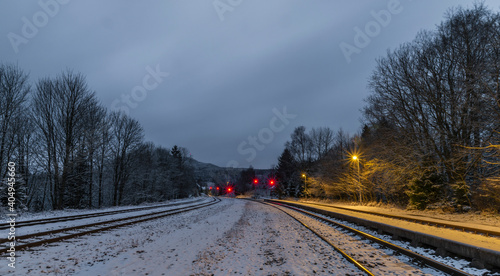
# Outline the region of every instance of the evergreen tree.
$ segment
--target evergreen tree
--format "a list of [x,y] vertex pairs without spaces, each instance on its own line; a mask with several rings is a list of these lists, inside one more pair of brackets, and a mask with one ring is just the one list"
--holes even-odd
[[301,185],[300,176],[297,170],[297,165],[289,149],[285,148],[278,161],[278,165],[276,169],[276,178],[277,182],[276,187],[276,192],[280,198],[284,196],[298,196],[301,191]]
[[235,188],[237,193],[244,193],[252,189],[253,181],[255,178],[255,171],[251,165],[248,169],[241,171],[240,176],[237,182],[236,181],[236,186]]
[[170,173],[170,178],[173,184],[173,188],[174,198],[181,198],[183,193],[182,184],[183,173],[182,168],[182,155],[180,150],[178,146],[174,145],[170,152],[173,158],[173,162],[170,166],[169,175]]

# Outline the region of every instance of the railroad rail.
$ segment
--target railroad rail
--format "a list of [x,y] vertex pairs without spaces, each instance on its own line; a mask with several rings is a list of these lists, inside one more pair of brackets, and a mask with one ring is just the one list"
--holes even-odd
[[389,214],[370,211],[352,209],[350,208],[330,205],[326,204],[307,202],[302,202],[305,204],[321,206],[337,209],[355,212],[373,215],[402,220],[426,225],[440,227],[445,228],[478,234],[483,234],[487,236],[495,236],[500,237],[500,230],[498,231],[478,228],[476,227],[470,227],[462,225],[446,222],[438,222],[433,220],[397,215],[393,215]]
[[[277,205],[303,214],[319,221],[330,227],[337,226],[344,230],[359,236],[366,240],[374,242],[392,250],[398,253],[403,254],[421,263],[450,275],[467,276],[472,275],[465,272],[414,252],[381,239],[359,230],[350,227],[340,223],[301,209],[281,203],[271,202],[272,206]],[[368,275],[373,275],[364,265],[362,268],[357,265],[355,265]],[[302,224],[309,228],[305,223],[288,213],[280,209],[282,211],[286,213]],[[327,239],[320,234],[310,229],[313,232],[322,239],[330,243]],[[360,261],[350,260],[353,257],[347,256],[348,260],[354,263],[355,262],[360,263]]]
[[[76,220],[105,216],[125,213],[141,211],[156,209],[187,204],[199,202],[204,199],[197,199],[197,200],[174,203],[143,207],[110,211],[93,213],[89,213],[76,215],[65,216],[49,218],[21,221],[16,221],[16,229],[24,226],[29,226],[38,225]],[[8,229],[11,227],[9,223],[0,223],[0,230],[4,229]]]
[[[299,219],[279,208],[276,208],[286,214],[293,219],[306,228],[322,240],[324,241],[328,244],[336,251],[341,254],[344,258],[355,266],[363,272],[368,275],[373,276],[375,275],[369,269],[364,266],[358,261],[353,257],[345,252],[322,235],[309,226]],[[272,204],[256,201],[273,207],[277,207]]]
[[336,212],[298,203],[286,201],[274,200],[267,200],[265,201],[282,203],[338,219],[346,221],[378,231],[380,234],[385,233],[393,235],[393,237],[406,239],[412,242],[412,245],[418,246],[425,245],[435,248],[437,253],[441,255],[446,255],[450,253],[460,257],[472,260],[476,266],[484,266],[490,269],[500,269],[500,251],[484,248],[453,240],[424,233],[379,222],[361,218],[351,215],[344,214],[340,212]]
[[[68,239],[118,228],[138,223],[157,219],[198,209],[210,206],[219,203],[221,200],[215,197],[212,201],[157,212],[135,216],[110,220],[94,223],[70,227],[24,235],[20,236],[16,236],[16,250],[23,250],[41,245],[53,243]],[[9,248],[0,248],[0,254],[6,253]],[[1,239],[0,243],[4,243],[8,239]],[[53,237],[53,236],[59,234],[59,236]]]

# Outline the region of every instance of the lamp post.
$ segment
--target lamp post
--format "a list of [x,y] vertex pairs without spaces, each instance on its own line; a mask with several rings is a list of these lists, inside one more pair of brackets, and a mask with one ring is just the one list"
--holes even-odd
[[359,193],[359,197],[360,205],[362,202],[362,190],[360,178],[360,161],[358,156],[357,155],[353,155],[352,158],[357,164],[358,176]]
[[304,192],[307,199],[308,194],[307,187],[307,177],[305,173],[303,173],[302,176],[304,179]]

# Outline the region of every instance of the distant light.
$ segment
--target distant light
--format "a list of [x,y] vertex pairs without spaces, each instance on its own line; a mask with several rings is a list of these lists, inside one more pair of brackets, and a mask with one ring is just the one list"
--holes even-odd
[[210,185],[209,189],[212,190],[212,187]]
[[270,184],[273,185],[274,185],[274,180],[270,180]]
[[306,175],[304,174],[302,174],[302,177],[306,177]]
[[355,155],[353,156],[352,157],[353,160],[357,160],[359,158]]
[[227,191],[230,192],[232,191],[231,187],[228,187]]
[[257,184],[258,183],[258,179],[254,179],[254,183]]
[[219,190],[219,187],[215,188],[218,190]]

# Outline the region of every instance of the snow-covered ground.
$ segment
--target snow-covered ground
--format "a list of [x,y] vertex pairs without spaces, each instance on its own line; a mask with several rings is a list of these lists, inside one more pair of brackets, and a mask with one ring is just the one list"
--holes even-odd
[[309,202],[326,204],[330,204],[336,206],[368,211],[404,216],[414,216],[422,218],[442,220],[459,223],[465,223],[472,227],[480,227],[488,229],[490,227],[495,227],[500,228],[500,215],[498,214],[483,212],[451,213],[447,213],[441,210],[408,210],[399,208],[392,206],[392,207],[385,205],[370,206],[362,205],[356,205],[356,203],[349,204],[336,202],[335,203],[319,201],[303,200],[299,200],[302,202]]
[[[443,238],[457,241],[497,251],[500,251],[500,238],[496,237],[488,237],[481,235],[444,228],[440,228],[433,226],[426,225],[379,216],[356,212],[321,206],[312,205],[312,207],[319,208],[356,217],[391,225],[395,225],[401,228],[407,229],[412,231],[416,231]],[[353,208],[370,211],[375,211],[383,213],[388,213],[394,215],[408,215],[408,212],[401,210],[392,210],[384,208],[375,208],[363,206],[348,206],[349,208]],[[470,227],[479,227],[496,231],[500,231],[500,227],[489,224],[474,222],[467,223],[458,218],[460,216],[454,216],[454,220],[457,224],[461,223]],[[444,214],[438,218],[434,217],[435,221],[445,221],[447,216]],[[425,219],[431,219],[433,215],[427,215]],[[495,219],[492,219],[488,222],[494,223]],[[299,202],[303,204],[307,204],[307,202]],[[420,218],[425,217],[421,213]],[[415,215],[415,214],[411,212],[409,213]]]
[[[115,230],[70,240],[54,245],[18,252],[15,269],[8,267],[5,258],[0,263],[0,275],[170,275],[338,275],[365,275],[329,246],[308,230],[276,208],[254,202],[238,199],[223,198],[220,203],[204,208]],[[402,275],[412,273],[420,275],[432,272],[409,268],[410,264],[403,260],[393,262],[392,256],[378,256],[381,269],[385,275]],[[369,245],[358,247],[343,241],[355,254],[371,256],[377,248],[371,249]],[[330,233],[330,227],[309,219],[308,223],[335,240],[337,235]]]
[[334,228],[306,215],[297,212],[283,207],[277,207],[299,219],[317,231],[342,250],[354,258],[359,262],[370,270],[374,275],[392,275],[396,276],[411,275],[447,275],[432,268],[416,266],[409,257],[399,254],[395,254],[394,250],[383,248],[378,243],[369,242],[365,239],[351,233]]
[[[196,205],[202,203],[207,203],[213,200],[210,198],[206,198],[199,201],[190,200],[178,201],[174,203],[180,203],[180,205],[168,206],[168,203],[159,205],[151,205],[154,206],[158,206],[158,208],[129,212],[114,214],[74,220],[70,221],[59,222],[21,227],[16,232],[18,236],[25,235],[58,229],[76,226],[81,225],[90,224],[115,219],[130,218],[128,217],[142,216],[150,214],[174,209],[189,206]],[[73,215],[78,215],[87,214],[89,211],[83,211],[79,212],[69,212]],[[132,210],[135,208],[125,207],[121,209],[117,208],[112,210]],[[52,216],[45,216],[42,218],[52,218]],[[105,210],[99,210],[100,212]]]
[[[134,209],[141,207],[147,207],[158,206],[176,203],[189,202],[193,202],[198,200],[201,198],[190,198],[186,199],[181,199],[165,201],[160,203],[146,203],[138,205],[126,206],[120,206],[89,210],[90,209],[75,209],[55,210],[39,212],[34,213],[30,212],[18,212],[16,221],[20,222],[21,221],[33,220],[49,218],[54,218],[66,216],[80,215],[97,213],[104,212]],[[7,218],[6,214],[1,216],[2,221],[5,221]]]
[[[364,232],[399,246],[410,250],[424,256],[438,261],[449,266],[456,268],[472,275],[490,275],[495,276],[500,275],[498,272],[492,273],[486,269],[479,269],[472,267],[469,261],[460,258],[447,256],[445,257],[440,256],[432,249],[412,246],[411,242],[398,240],[394,240],[391,235],[381,234],[374,230],[345,221],[333,218],[313,212],[314,214],[345,225]],[[439,275],[439,273],[430,268],[423,269],[429,272],[433,275]],[[398,258],[404,260],[410,261],[405,255],[399,255]],[[333,226],[334,229],[337,229],[342,232],[348,232],[339,228],[340,227]],[[313,224],[320,223],[310,218]],[[390,248],[385,250],[391,252]],[[327,235],[331,234],[331,232],[325,234]],[[375,244],[371,244],[373,247]],[[389,253],[387,254],[391,255],[393,254]]]
[[221,203],[194,211],[92,236],[87,236],[27,252],[21,252],[14,269],[8,267],[6,261],[1,262],[0,275],[234,275],[363,275],[355,267],[329,248],[326,244],[318,243],[318,239],[310,232],[279,211],[261,204],[237,199],[223,199]]

